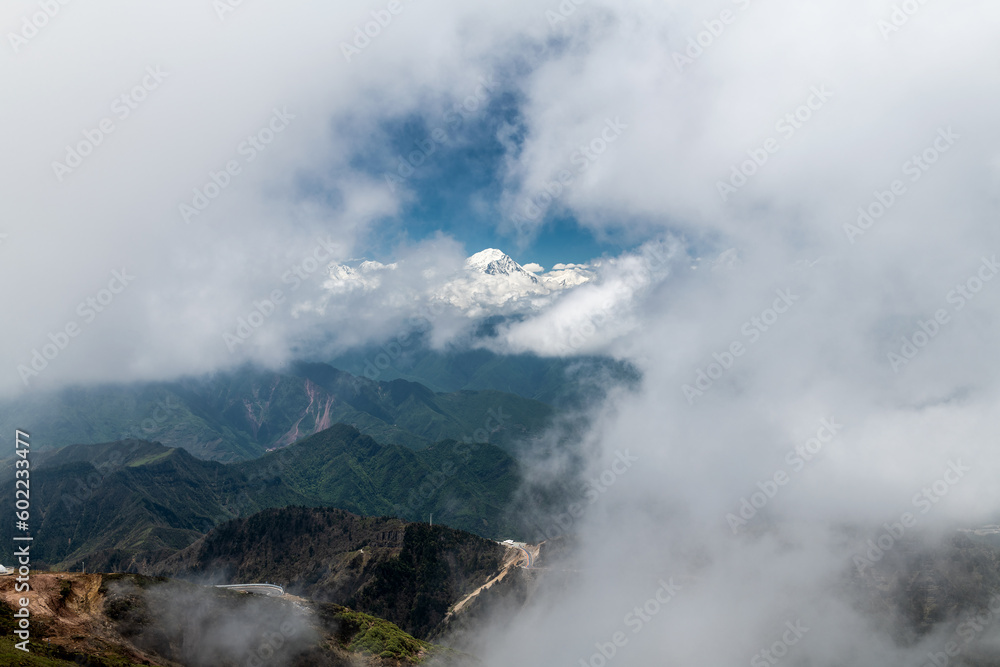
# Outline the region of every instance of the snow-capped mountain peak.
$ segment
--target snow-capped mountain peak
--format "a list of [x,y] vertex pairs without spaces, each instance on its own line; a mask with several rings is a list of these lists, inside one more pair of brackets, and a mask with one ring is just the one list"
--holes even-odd
[[[561,292],[568,291],[593,279],[594,273],[589,265],[557,264],[548,273],[538,264],[529,264],[530,272],[501,250],[489,248],[467,257],[463,270],[448,276],[436,284],[433,275],[424,275],[428,283],[422,296],[432,301],[449,303],[471,317],[540,307]],[[347,295],[352,293],[375,294],[382,288],[383,280],[396,270],[405,271],[405,267],[396,263],[386,264],[366,259],[353,266],[334,263],[327,268],[327,278],[323,284],[329,295]],[[422,295],[414,293],[407,298],[420,299]]]
[[473,255],[466,260],[467,268],[492,276],[501,276],[514,277],[526,279],[533,283],[537,283],[538,279],[522,267],[510,257],[498,249],[488,248]]
[[371,260],[366,260],[359,264],[358,271],[371,273],[383,270],[394,270],[398,267],[397,263],[388,264],[384,264],[380,262]]

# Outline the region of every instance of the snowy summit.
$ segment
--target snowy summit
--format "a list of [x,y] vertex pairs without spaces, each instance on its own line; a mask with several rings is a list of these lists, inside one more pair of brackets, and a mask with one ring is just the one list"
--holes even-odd
[[506,276],[526,279],[533,283],[538,283],[538,278],[527,271],[509,256],[498,249],[488,248],[473,255],[466,260],[467,268],[492,276]]

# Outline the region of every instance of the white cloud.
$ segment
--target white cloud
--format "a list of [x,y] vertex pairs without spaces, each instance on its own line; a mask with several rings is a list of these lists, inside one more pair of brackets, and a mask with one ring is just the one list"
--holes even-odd
[[[6,307],[26,324],[3,331],[0,390],[6,393],[26,388],[17,370],[70,323],[82,331],[28,385],[31,389],[77,381],[146,379],[207,370],[252,358],[271,363],[287,358],[291,347],[335,327],[337,322],[309,318],[301,308],[319,282],[304,280],[294,293],[282,278],[293,264],[307,260],[318,237],[330,237],[338,246],[337,261],[364,250],[372,223],[398,213],[404,193],[389,191],[383,179],[355,171],[347,161],[377,144],[380,121],[429,108],[428,94],[441,104],[464,98],[491,69],[496,42],[524,27],[514,4],[485,11],[411,4],[351,63],[345,61],[339,43],[354,39],[354,27],[371,20],[371,7],[316,7],[300,1],[271,7],[243,5],[220,21],[210,3],[188,0],[161,7],[142,7],[116,0],[94,7],[68,5],[15,54],[9,49],[0,79],[16,103],[0,109],[3,126],[17,129],[7,144],[0,179],[5,210],[2,280],[19,288],[8,293]],[[234,355],[223,340],[274,289],[284,289],[287,303]],[[125,267],[137,278],[94,322],[83,322],[76,305],[101,290],[113,271]],[[59,181],[51,163],[66,160],[67,147],[81,145],[82,163]],[[24,2],[5,9],[7,29],[17,30],[21,19],[38,11],[37,4]],[[156,88],[132,94],[149,78],[147,66],[163,71]],[[116,113],[124,93],[134,107],[125,118]],[[203,208],[186,223],[178,207]],[[112,132],[98,134],[103,118]]]

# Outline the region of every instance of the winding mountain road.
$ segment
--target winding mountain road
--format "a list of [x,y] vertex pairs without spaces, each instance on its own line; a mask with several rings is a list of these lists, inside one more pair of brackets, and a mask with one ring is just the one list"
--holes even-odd
[[521,546],[516,546],[524,555],[526,560],[526,564],[524,567],[528,569],[532,569],[532,558],[531,554],[528,550]]
[[215,587],[255,594],[259,594],[274,597],[279,597],[284,595],[285,593],[282,587],[270,584],[232,584],[230,585],[216,585]]

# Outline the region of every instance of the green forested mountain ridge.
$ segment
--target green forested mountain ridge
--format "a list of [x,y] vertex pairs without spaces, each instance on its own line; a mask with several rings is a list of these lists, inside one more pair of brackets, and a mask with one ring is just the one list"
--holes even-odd
[[505,510],[520,480],[520,470],[516,461],[497,447],[445,441],[418,451],[395,445],[384,445],[346,425],[338,425],[303,440],[291,448],[272,453],[257,460],[238,464],[234,467],[264,484],[276,479],[305,496],[321,499],[326,504],[366,515],[395,515],[418,520],[434,512],[440,522],[481,534],[491,534],[506,527]]
[[530,354],[502,355],[483,349],[459,351],[441,351],[430,349],[421,343],[417,336],[410,336],[405,346],[394,342],[382,346],[356,350],[339,356],[330,363],[358,376],[380,381],[403,379],[420,383],[440,392],[495,390],[515,394],[559,407],[577,407],[603,395],[610,385],[629,384],[639,381],[639,373],[634,367],[624,362],[602,357],[545,358]]
[[296,595],[340,604],[387,619],[417,637],[426,637],[443,619],[451,605],[499,572],[506,549],[495,542],[443,526],[405,522],[391,517],[361,517],[340,510],[290,507],[270,510],[222,524],[184,550],[154,566],[150,572],[160,575],[197,577],[215,576],[230,581],[273,581]]
[[[93,561],[93,570],[104,560],[115,567],[156,559],[190,543],[221,520],[233,517],[235,489],[251,481],[236,470],[215,462],[200,461],[183,450],[139,441],[126,441],[109,445],[65,447],[34,464],[31,477],[33,562],[37,567],[79,567],[80,561]],[[271,486],[269,495],[249,499],[246,509],[270,506],[283,496],[288,504],[306,500],[283,485]],[[0,534],[12,538],[13,527],[0,523]],[[14,482],[9,474],[1,487],[13,493]]]
[[[97,445],[76,445],[37,455],[32,471],[33,564],[75,568],[84,560],[95,570],[137,569],[185,547],[219,523],[270,508],[298,505],[336,507],[367,515],[394,515],[417,521],[433,512],[435,521],[495,538],[511,529],[507,509],[520,477],[518,464],[502,450],[489,444],[471,445],[448,440],[418,451],[398,445],[383,445],[348,425],[337,425],[290,446],[252,461],[230,464],[199,460],[185,450],[136,440]],[[13,497],[13,471],[6,469],[0,491]],[[0,523],[0,540],[13,538],[13,522]]]
[[134,385],[112,385],[90,388],[73,388],[42,396],[28,395],[0,403],[0,443],[7,444],[16,427],[30,432],[37,446],[89,444],[139,438],[185,449],[200,459],[229,462],[256,458],[268,450],[285,446],[337,423],[347,423],[382,442],[418,449],[444,439],[487,441],[510,450],[520,440],[540,432],[553,414],[549,405],[500,391],[464,391],[437,393],[420,384],[400,379],[376,382],[321,364],[297,363],[280,372],[246,368],[205,378]]

